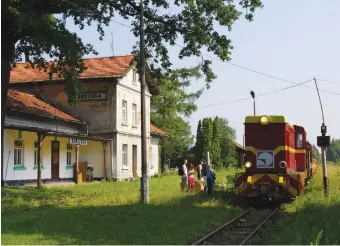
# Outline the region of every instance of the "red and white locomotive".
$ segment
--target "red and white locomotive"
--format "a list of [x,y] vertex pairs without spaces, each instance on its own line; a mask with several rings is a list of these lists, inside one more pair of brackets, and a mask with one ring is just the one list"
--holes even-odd
[[284,116],[279,115],[263,116],[246,116],[245,121],[244,148],[245,152],[244,158],[245,172],[236,173],[235,178],[235,192],[241,196],[250,197],[262,197],[264,196],[278,198],[294,198],[300,195],[307,182],[316,171],[316,162],[314,158],[312,145],[306,139],[306,132],[302,126],[290,125],[286,120]]

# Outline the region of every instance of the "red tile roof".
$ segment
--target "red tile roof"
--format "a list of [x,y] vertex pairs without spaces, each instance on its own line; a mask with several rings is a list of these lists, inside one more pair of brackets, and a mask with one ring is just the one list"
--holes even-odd
[[61,120],[70,121],[78,123],[82,123],[80,120],[56,108],[45,102],[30,94],[25,93],[9,89],[8,92],[8,108],[12,111],[17,111],[44,117],[56,118]]
[[158,128],[151,124],[150,125],[150,132],[154,134],[160,135],[167,136],[166,132]]
[[[135,57],[134,55],[124,55],[126,56],[106,57],[84,59],[84,63],[87,68],[84,72],[79,75],[79,79],[91,78],[120,77],[128,71]],[[45,81],[49,81],[49,77],[48,73],[38,69],[26,69],[29,67],[28,63],[18,63],[15,68],[11,71],[10,78],[10,84],[19,83]],[[63,79],[58,77],[58,75],[54,74],[51,80],[58,80]]]

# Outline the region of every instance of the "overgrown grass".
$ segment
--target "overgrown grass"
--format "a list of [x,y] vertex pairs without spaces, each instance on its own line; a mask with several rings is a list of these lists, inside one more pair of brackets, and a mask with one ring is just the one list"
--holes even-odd
[[[150,182],[150,204],[144,205],[139,203],[140,196],[139,181],[133,182],[109,182],[82,184],[77,186],[65,187],[44,188],[40,190],[33,188],[5,188],[2,192],[2,244],[185,244],[194,239],[207,233],[229,219],[242,212],[242,208],[230,204],[231,199],[234,195],[231,190],[216,191],[212,198],[204,194],[196,194],[180,193],[180,177],[176,175],[167,175],[163,177],[152,178]],[[217,170],[217,183],[226,183],[226,175],[232,175],[236,170]]]
[[262,235],[251,242],[253,244],[283,244],[305,245],[309,244],[317,245],[321,244],[340,245],[340,170],[339,165],[328,165],[329,189],[329,196],[325,198],[323,186],[322,166],[318,166],[318,172],[301,196],[291,203],[283,205],[283,209],[291,215],[267,227]]

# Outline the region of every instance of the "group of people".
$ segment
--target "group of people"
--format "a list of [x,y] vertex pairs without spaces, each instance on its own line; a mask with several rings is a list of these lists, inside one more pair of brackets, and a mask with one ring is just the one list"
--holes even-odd
[[[216,176],[213,170],[204,163],[201,159],[200,161],[196,168],[195,168],[194,164],[188,164],[188,162],[186,158],[183,165],[179,168],[179,174],[181,177],[181,188],[182,192],[187,187],[189,192],[190,191],[194,191],[198,185],[202,191],[207,191],[209,195],[211,193],[213,189]],[[197,171],[197,181],[195,181],[195,174]]]

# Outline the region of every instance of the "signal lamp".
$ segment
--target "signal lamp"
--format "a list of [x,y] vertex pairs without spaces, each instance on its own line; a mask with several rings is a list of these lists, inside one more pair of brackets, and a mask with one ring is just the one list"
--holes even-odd
[[246,168],[250,168],[252,165],[252,163],[248,161],[248,162],[245,163]]
[[268,125],[270,121],[269,117],[267,116],[262,116],[260,120],[260,123],[263,125]]

